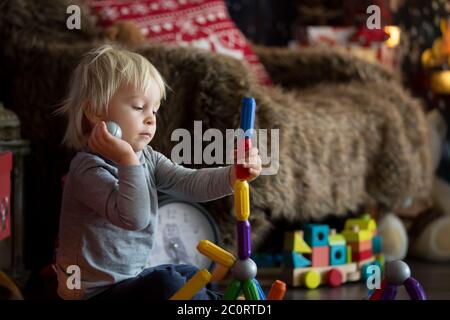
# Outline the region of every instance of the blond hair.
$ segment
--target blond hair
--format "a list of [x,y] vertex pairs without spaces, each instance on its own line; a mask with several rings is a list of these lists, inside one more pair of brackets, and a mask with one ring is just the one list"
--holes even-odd
[[87,143],[88,138],[91,129],[90,124],[84,113],[89,101],[89,111],[94,115],[98,116],[107,111],[109,101],[120,86],[129,84],[133,85],[135,89],[141,92],[147,92],[150,86],[151,81],[155,81],[159,88],[161,93],[160,100],[166,97],[165,83],[162,77],[155,67],[145,58],[137,53],[135,53],[109,45],[102,45],[86,54],[76,68],[72,76],[70,84],[69,93],[61,108],[57,110],[57,114],[64,114],[68,116],[68,124],[63,141],[64,144],[78,150],[84,147]]

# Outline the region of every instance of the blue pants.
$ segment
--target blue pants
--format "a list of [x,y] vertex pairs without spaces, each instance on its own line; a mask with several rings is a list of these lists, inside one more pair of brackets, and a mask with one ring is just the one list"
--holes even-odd
[[[106,300],[167,300],[181,288],[199,269],[191,265],[174,265],[167,264],[145,269],[135,277],[123,281],[116,284],[112,287],[101,293],[91,299]],[[219,294],[203,287],[193,298],[193,300],[217,300],[223,297]]]

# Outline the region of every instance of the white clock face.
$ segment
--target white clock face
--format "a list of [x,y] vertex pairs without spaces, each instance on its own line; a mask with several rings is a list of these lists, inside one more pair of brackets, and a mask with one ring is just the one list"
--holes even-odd
[[187,203],[174,201],[163,205],[159,209],[159,217],[155,243],[148,262],[149,266],[154,266],[162,264],[191,264],[201,268],[205,268],[209,269],[212,265],[212,261],[198,252],[197,245],[200,240],[208,240],[215,243],[217,242],[217,234],[211,221],[200,209],[193,205]]

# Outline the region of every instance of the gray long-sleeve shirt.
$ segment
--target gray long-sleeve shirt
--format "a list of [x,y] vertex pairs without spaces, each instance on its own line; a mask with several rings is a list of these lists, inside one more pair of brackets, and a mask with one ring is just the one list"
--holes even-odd
[[[138,154],[141,165],[129,166],[118,166],[114,163],[88,151],[80,151],[73,159],[65,182],[59,230],[59,242],[55,267],[58,278],[58,294],[65,299],[87,299],[107,289],[114,284],[137,275],[146,267],[148,258],[154,242],[158,211],[157,190],[180,198],[198,202],[210,201],[233,193],[229,177],[231,166],[196,170],[185,168],[174,163],[149,146]],[[73,288],[77,281],[72,277],[78,274],[68,266],[79,266],[81,285],[80,289]]]

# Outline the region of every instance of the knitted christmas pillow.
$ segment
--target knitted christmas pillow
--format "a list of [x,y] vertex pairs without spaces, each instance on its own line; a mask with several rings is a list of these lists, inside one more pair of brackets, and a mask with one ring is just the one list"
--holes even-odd
[[270,78],[246,39],[231,19],[223,0],[137,0],[133,1],[119,0],[88,0],[87,3],[98,17],[101,26],[108,27],[118,21],[124,20],[133,21],[140,27],[141,31],[148,39],[163,43],[175,43],[182,46],[192,46],[223,54],[229,55],[239,59],[246,59],[262,84],[271,84]]

